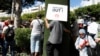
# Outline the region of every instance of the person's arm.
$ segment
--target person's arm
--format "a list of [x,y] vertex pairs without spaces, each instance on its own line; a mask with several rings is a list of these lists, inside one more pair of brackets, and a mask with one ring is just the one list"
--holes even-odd
[[91,36],[88,36],[89,45],[91,48],[95,48],[96,47],[96,43],[92,38]]
[[32,27],[34,26],[30,25],[30,29],[32,29]]
[[100,38],[95,38],[95,42],[100,42]]
[[33,20],[30,24],[30,29],[34,28],[33,27]]
[[64,31],[68,33],[71,33],[71,31],[66,28],[64,28]]
[[97,29],[98,29],[97,32],[94,37],[95,41],[96,42],[100,42],[100,38],[97,37],[99,37],[98,33],[99,35],[99,23]]
[[5,37],[5,33],[7,29],[7,27],[4,27],[2,32],[1,37],[2,38],[4,39]]
[[2,40],[3,38],[4,40],[5,35],[3,32],[1,35]]
[[46,18],[44,19],[45,21],[46,28],[48,28],[49,30],[50,26],[47,19]]
[[98,32],[97,32],[94,37],[95,41],[96,42],[100,42],[100,38],[98,38]]
[[75,48],[78,50],[83,48],[79,45],[79,39],[81,38],[78,37],[75,42]]

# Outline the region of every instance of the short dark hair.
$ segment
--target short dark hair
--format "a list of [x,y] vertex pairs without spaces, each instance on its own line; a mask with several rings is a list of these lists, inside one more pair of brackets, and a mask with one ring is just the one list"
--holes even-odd
[[37,17],[39,17],[41,19],[42,18],[42,14],[38,14]]
[[12,24],[15,22],[12,20],[10,20],[9,23]]

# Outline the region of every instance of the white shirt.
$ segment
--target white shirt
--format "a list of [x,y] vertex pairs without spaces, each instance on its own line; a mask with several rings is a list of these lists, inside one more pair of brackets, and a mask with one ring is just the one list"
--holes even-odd
[[91,36],[90,37],[89,35],[87,39],[87,35],[86,37],[82,39],[83,38],[78,37],[76,40],[75,45],[76,49],[79,51],[79,55],[82,56],[88,56],[87,51],[87,47],[86,46],[81,49],[78,48],[78,46],[82,44],[84,41],[85,40],[87,40],[89,43],[91,48],[95,48],[96,44],[94,40],[93,40]]
[[4,23],[5,22],[0,22],[0,32],[1,34],[3,29]]
[[[2,33],[5,33],[8,28],[8,26],[4,26]],[[13,25],[9,25],[9,27],[13,27]]]
[[4,26],[2,33],[6,33],[6,31],[8,28],[8,26]]
[[42,29],[41,31],[41,24],[43,27],[43,20],[39,19],[36,19],[31,22],[31,26],[33,26],[32,29],[31,35],[37,34],[41,34]]
[[98,28],[99,24],[95,22],[93,22],[89,24],[88,27],[88,32],[93,34],[97,34],[98,32]]

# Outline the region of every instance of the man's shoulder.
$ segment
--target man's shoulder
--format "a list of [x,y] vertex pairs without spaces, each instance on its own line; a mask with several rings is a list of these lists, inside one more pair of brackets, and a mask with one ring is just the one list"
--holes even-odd
[[92,38],[90,35],[87,35],[89,39]]
[[8,26],[5,26],[3,29],[3,31],[6,31],[8,28]]
[[13,25],[12,26],[11,24],[7,26],[13,28],[15,26]]
[[8,28],[8,26],[4,26],[3,28]]

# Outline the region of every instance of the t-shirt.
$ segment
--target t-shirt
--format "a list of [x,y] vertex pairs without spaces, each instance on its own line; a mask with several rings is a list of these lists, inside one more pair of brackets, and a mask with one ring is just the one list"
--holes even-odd
[[[11,29],[12,27],[14,31],[14,26],[10,24],[8,26],[4,26],[2,33],[6,34],[5,35],[5,37],[4,37],[6,41],[10,41],[14,40],[14,34],[16,33],[12,32],[11,31],[13,30],[9,31],[9,26]],[[11,34],[11,36],[9,38],[8,35]]]
[[89,24],[88,27],[88,32],[93,34],[97,34],[98,32],[98,26],[100,25],[95,22],[93,22]]
[[6,33],[6,31],[8,28],[8,26],[4,26],[2,33]]
[[[7,26],[4,26],[2,33],[6,33],[6,31],[8,28],[8,26],[10,27],[14,27],[12,26],[14,25],[9,25]],[[13,28],[13,29],[14,29],[15,28]]]
[[48,41],[53,44],[60,44],[62,41],[62,32],[63,34],[62,29],[63,28],[61,23],[58,21],[51,21],[50,24],[50,35]]
[[41,28],[41,24],[43,27],[43,20],[39,19],[36,19],[32,21],[31,24],[33,27],[32,28],[31,35],[37,34],[41,34],[42,29]]

